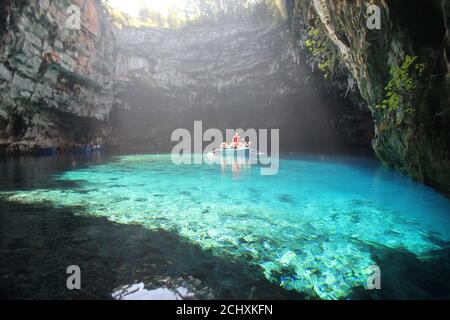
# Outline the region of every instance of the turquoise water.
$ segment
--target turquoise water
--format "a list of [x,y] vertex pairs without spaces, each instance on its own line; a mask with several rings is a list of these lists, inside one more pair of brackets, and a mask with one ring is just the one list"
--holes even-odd
[[272,176],[262,176],[258,165],[232,162],[209,165],[173,165],[169,155],[116,156],[107,163],[79,167],[75,161],[72,169],[54,174],[53,180],[71,184],[72,188],[57,188],[51,187],[28,190],[1,192],[11,202],[27,204],[48,203],[55,207],[73,208],[76,214],[103,217],[121,224],[136,224],[150,230],[166,230],[205,250],[210,250],[215,256],[231,260],[236,259],[257,266],[267,280],[286,289],[300,292],[310,298],[343,299],[350,297],[355,288],[365,287],[373,265],[378,263],[373,254],[374,249],[386,248],[414,255],[420,261],[425,261],[430,254],[447,248],[450,240],[450,201],[434,191],[392,171],[369,159],[339,156],[291,155],[281,157],[279,174]]

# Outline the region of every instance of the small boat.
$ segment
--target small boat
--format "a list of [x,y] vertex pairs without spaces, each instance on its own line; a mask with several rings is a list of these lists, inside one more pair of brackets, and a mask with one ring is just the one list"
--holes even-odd
[[225,148],[217,151],[218,154],[222,154],[224,156],[243,157],[250,157],[250,148],[242,148],[238,149],[230,148]]

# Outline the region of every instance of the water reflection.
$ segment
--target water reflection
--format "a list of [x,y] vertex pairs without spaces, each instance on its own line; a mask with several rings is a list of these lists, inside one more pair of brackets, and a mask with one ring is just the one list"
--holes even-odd
[[118,300],[179,300],[194,299],[194,293],[190,292],[189,293],[189,289],[183,287],[179,287],[172,289],[165,287],[150,290],[145,288],[145,284],[141,282],[136,284],[122,286],[112,293],[112,298]]
[[221,169],[221,173],[224,175],[231,171],[233,179],[238,179],[243,175],[251,175],[252,163],[253,163],[251,159],[244,157],[221,157],[220,161]]

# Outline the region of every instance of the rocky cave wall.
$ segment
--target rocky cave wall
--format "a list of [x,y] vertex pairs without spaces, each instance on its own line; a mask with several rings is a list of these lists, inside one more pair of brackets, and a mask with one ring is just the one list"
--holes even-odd
[[[122,30],[115,33],[99,0],[7,0],[0,3],[0,151],[26,152],[37,146],[69,146],[76,142],[84,143],[96,140],[116,146],[130,145],[147,147],[162,151],[167,148],[171,130],[181,127],[191,128],[193,120],[203,120],[205,127],[230,128],[280,128],[285,145],[308,149],[317,145],[327,148],[338,145],[364,146],[371,140],[372,129],[368,109],[375,123],[375,137],[371,143],[379,159],[418,180],[450,194],[449,29],[449,0],[394,0],[348,1],[318,0],[287,0],[290,32],[287,25],[274,23],[264,12],[258,12],[253,18],[193,25],[177,30]],[[81,8],[81,30],[68,30],[65,26],[69,4],[75,4]],[[381,8],[381,30],[367,29],[367,6],[374,3]],[[310,53],[305,57],[299,47]],[[316,79],[325,75],[326,81]],[[331,94],[323,95],[324,88]]]
[[244,19],[227,19],[214,23],[203,23],[187,26],[177,30],[138,29],[125,29],[117,32],[116,73],[115,85],[116,103],[111,114],[113,133],[113,145],[124,148],[131,146],[149,150],[168,151],[175,144],[170,141],[172,130],[179,128],[193,129],[193,120],[202,120],[204,128],[232,129],[237,128],[280,128],[281,149],[292,151],[316,149],[321,150],[347,146],[368,147],[373,134],[373,126],[367,107],[359,108],[345,99],[337,100],[331,95],[324,94],[314,76],[306,66],[304,57],[298,49],[287,23],[275,23],[270,13],[261,8]]
[[[9,0],[1,2],[0,38],[0,152],[28,152],[38,147],[69,147],[76,143],[98,142],[116,147],[139,146],[147,150],[166,151],[172,145],[169,140],[173,129],[183,127],[191,128],[194,120],[203,120],[205,127],[228,128],[281,128],[281,139],[288,148],[328,148],[338,146],[367,146],[371,138],[373,129],[367,109],[355,108],[344,99],[337,101],[331,96],[323,95],[314,77],[305,66],[286,24],[275,24],[270,14],[262,8],[247,19],[227,19],[218,23],[207,23],[190,26],[177,30],[115,30],[99,0]],[[71,30],[66,27],[68,8],[73,3],[81,9],[81,30]]]
[[[113,74],[113,52],[114,40],[111,26],[99,0],[1,0],[0,39],[0,149],[9,152],[27,152],[37,146],[46,147],[70,147],[74,142],[85,143],[105,139],[108,130],[107,121],[113,102],[112,82]],[[66,27],[68,16],[67,9],[72,3],[81,9],[81,30],[76,30]]]
[[[355,101],[362,101],[369,106],[375,123],[376,130],[372,145],[379,159],[386,164],[395,168],[417,180],[450,194],[450,123],[449,30],[450,4],[448,0],[433,0],[429,1],[413,0],[366,0],[345,1],[323,0],[287,0],[291,27],[297,37],[299,45],[311,53],[309,60],[312,66],[319,67],[329,76],[328,86],[336,92],[342,92],[342,81],[333,81],[347,78],[356,84],[359,92],[352,94]],[[367,7],[373,3],[381,9],[381,29],[370,30],[367,26]]]

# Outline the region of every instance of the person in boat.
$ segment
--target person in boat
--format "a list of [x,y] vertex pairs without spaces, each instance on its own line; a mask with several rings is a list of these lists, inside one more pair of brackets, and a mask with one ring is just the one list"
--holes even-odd
[[240,141],[241,140],[239,135],[238,132],[236,132],[233,138],[233,148],[236,149],[239,147]]
[[218,151],[224,150],[228,148],[228,144],[225,140],[225,142],[222,142],[219,147],[218,149],[212,151],[212,154],[216,154],[220,152]]
[[249,137],[245,137],[245,140],[243,141],[245,145],[245,148],[249,148],[251,144],[250,139]]

